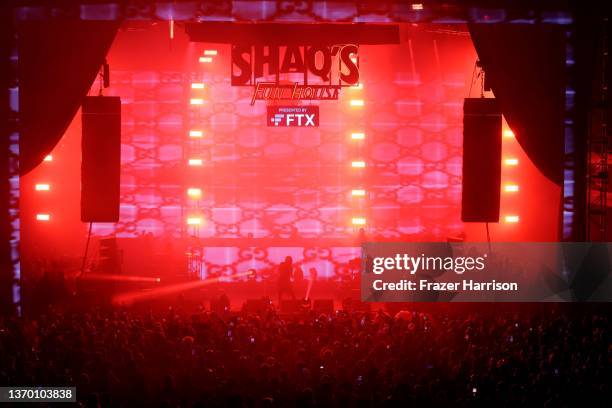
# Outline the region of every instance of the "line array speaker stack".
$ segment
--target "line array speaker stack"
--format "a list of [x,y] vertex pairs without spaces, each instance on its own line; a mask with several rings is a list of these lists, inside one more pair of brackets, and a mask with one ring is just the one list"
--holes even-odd
[[120,188],[121,116],[121,102],[119,97],[110,97],[97,96],[93,97],[86,97],[82,107],[82,152],[81,175],[81,221],[86,222],[118,222],[119,216]]
[[502,140],[502,125],[501,112],[497,100],[493,98],[466,98],[464,102],[463,143],[462,210],[461,216],[463,222],[498,222],[500,213],[501,156]]

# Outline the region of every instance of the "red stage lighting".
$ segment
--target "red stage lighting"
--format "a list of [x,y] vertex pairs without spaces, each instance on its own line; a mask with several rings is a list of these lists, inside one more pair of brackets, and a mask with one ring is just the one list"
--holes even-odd
[[507,192],[518,192],[519,190],[519,186],[515,184],[506,184],[504,187],[504,191]]
[[229,280],[247,275],[250,272],[244,272],[228,276],[195,281],[160,287],[147,292],[137,291],[132,291],[120,294],[113,298],[113,303],[116,305],[128,305],[140,301],[154,299],[165,296],[190,290],[200,287],[212,284],[217,283],[223,278]]
[[192,198],[195,199],[201,198],[202,192],[200,188],[188,188],[187,191],[187,195]]
[[362,217],[353,217],[352,220],[352,224],[358,226],[362,226],[366,224],[366,218]]
[[519,160],[516,158],[507,158],[504,160],[504,164],[507,166],[516,166],[519,164]]
[[153,282],[157,283],[162,280],[158,277],[154,277],[138,276],[128,275],[108,274],[90,273],[86,273],[79,276],[79,279],[83,280],[104,281],[130,282]]
[[201,217],[197,217],[195,216],[193,217],[188,217],[187,220],[187,224],[189,225],[198,226],[196,225],[201,225],[202,221]]
[[517,223],[521,220],[520,219],[518,215],[509,215],[505,216],[505,222],[508,223]]

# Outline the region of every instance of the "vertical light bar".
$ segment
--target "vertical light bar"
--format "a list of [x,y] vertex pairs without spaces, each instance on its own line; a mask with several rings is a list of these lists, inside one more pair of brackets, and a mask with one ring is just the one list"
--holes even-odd
[[[589,232],[588,227],[590,222],[589,218],[581,220],[582,211],[577,211],[576,203],[579,203],[582,198],[577,196],[576,187],[577,170],[580,160],[576,160],[576,141],[581,139],[575,134],[575,120],[576,116],[574,99],[576,94],[575,87],[577,83],[576,75],[575,62],[572,58],[575,54],[573,43],[576,34],[573,21],[569,21],[566,31],[565,54],[566,55],[565,66],[566,75],[564,108],[565,106],[564,119],[564,151],[563,174],[563,195],[562,238],[565,240],[575,241],[591,238],[585,235]],[[587,225],[587,231],[582,231],[582,225]],[[587,201],[587,206],[591,204]]]
[[[20,199],[20,183],[19,172],[20,164],[19,160],[20,154],[19,146],[21,137],[20,133],[19,118],[20,87],[18,78],[19,52],[17,45],[17,30],[11,16],[1,18],[3,26],[2,35],[7,35],[7,45],[0,57],[6,59],[0,63],[8,68],[6,83],[6,88],[2,89],[3,97],[2,110],[6,109],[7,117],[2,119],[7,119],[7,129],[12,129],[8,132],[8,142],[4,148],[8,149],[7,160],[1,164],[8,170],[8,214],[2,214],[0,217],[6,217],[9,225],[5,231],[8,242],[10,254],[8,259],[1,265],[0,272],[10,279],[12,303],[18,316],[22,316],[21,296],[20,241],[21,236],[19,203]],[[9,293],[2,292],[3,297]]]

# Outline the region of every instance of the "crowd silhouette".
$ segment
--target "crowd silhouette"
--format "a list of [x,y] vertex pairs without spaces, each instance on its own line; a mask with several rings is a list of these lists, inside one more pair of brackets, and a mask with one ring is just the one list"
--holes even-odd
[[271,310],[258,314],[208,312],[201,308],[188,311],[169,308],[161,312],[93,308],[87,311],[72,312],[50,309],[36,318],[12,318],[0,320],[0,383],[4,385],[33,385],[76,386],[80,405],[86,407],[286,407],[451,406],[544,406],[549,407],[576,406],[588,398],[603,406],[609,397],[611,344],[609,334],[610,321],[606,312],[570,313],[555,307],[484,314],[402,311],[393,315],[385,312],[368,313],[340,311],[329,314],[308,313],[282,316]]

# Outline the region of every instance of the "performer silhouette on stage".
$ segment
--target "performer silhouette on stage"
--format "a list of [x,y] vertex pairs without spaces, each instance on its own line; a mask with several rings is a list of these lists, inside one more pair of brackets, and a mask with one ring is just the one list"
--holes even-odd
[[295,300],[295,296],[291,280],[293,271],[293,267],[292,260],[291,256],[287,256],[284,261],[279,265],[278,286],[279,306],[281,301],[284,294],[288,294],[292,300]]
[[299,298],[303,298],[302,294],[304,293],[305,288],[304,273],[300,265],[295,265],[294,263],[293,268],[293,273],[292,278],[294,292],[297,292]]
[[314,283],[316,280],[318,275],[318,271],[315,267],[311,267],[309,270],[309,276],[308,285],[305,297],[305,300],[308,301],[311,299],[311,293]]

